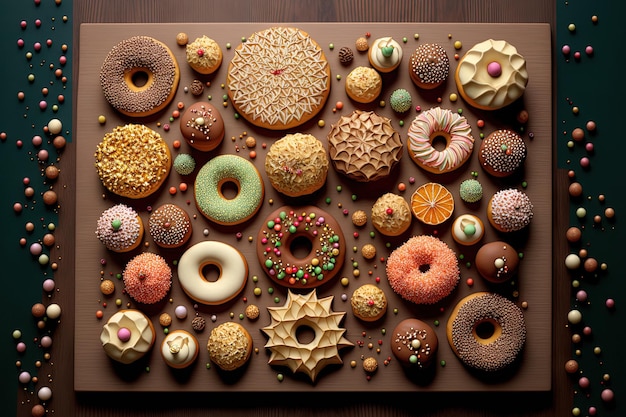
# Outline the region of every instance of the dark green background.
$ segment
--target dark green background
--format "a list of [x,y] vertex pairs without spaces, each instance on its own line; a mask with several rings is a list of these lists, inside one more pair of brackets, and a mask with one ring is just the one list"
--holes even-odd
[[[554,62],[556,69],[556,150],[558,168],[575,170],[577,180],[583,185],[584,199],[571,202],[570,213],[555,213],[569,217],[569,224],[584,227],[582,246],[588,249],[589,255],[608,265],[608,270],[595,276],[570,273],[589,295],[589,302],[582,304],[575,300],[576,289],[572,289],[571,306],[583,312],[583,324],[592,327],[592,335],[579,344],[571,344],[571,356],[580,362],[581,375],[590,378],[591,386],[588,390],[572,390],[572,408],[578,407],[585,416],[590,406],[596,406],[600,416],[626,416],[623,394],[626,363],[621,355],[621,334],[626,323],[622,301],[626,286],[621,261],[624,246],[620,218],[626,211],[626,200],[622,179],[626,170],[623,155],[623,134],[620,128],[623,118],[623,86],[620,69],[615,62],[623,60],[626,2],[619,0],[591,1],[570,0],[557,2],[557,26],[553,28]],[[2,267],[3,294],[0,300],[0,387],[0,415],[16,415],[18,390],[23,389],[17,382],[18,369],[14,363],[21,359],[24,369],[36,375],[35,361],[43,358],[43,351],[32,340],[40,335],[30,311],[35,302],[50,303],[41,287],[43,280],[54,275],[48,266],[40,266],[27,247],[42,237],[48,223],[58,223],[57,214],[42,203],[41,195],[48,187],[41,174],[43,166],[36,161],[36,148],[30,143],[34,134],[44,135],[42,129],[52,117],[64,121],[65,136],[71,141],[71,92],[72,0],[63,0],[59,6],[53,0],[42,0],[39,6],[31,0],[23,0],[4,8],[0,14],[0,49],[3,59],[0,74],[3,81],[0,104],[0,132],[6,132],[8,138],[0,143],[0,178],[3,188],[0,199],[0,260]],[[595,151],[590,155],[579,142],[572,149],[567,146],[572,129],[584,126],[589,119],[598,124],[597,132],[585,139],[594,142]],[[68,63],[63,69],[69,80],[66,89],[49,68],[50,62],[57,66],[63,42],[69,46]],[[609,405],[602,404],[600,394],[604,374],[611,375],[606,385],[616,392],[616,401]],[[610,206],[615,208],[616,218],[612,223],[604,219],[601,225],[594,225],[592,217]],[[20,329],[28,349],[25,355],[16,354],[13,329]],[[580,60],[564,57],[560,49],[566,43],[583,54]],[[25,199],[23,177],[29,177],[36,192],[34,199]],[[49,87],[48,110],[40,111],[41,87]],[[591,158],[591,168],[587,171],[580,168],[577,160],[586,155]],[[59,93],[66,97],[56,114],[50,107]],[[57,225],[56,235],[73,233],[72,225]],[[29,205],[21,214],[14,214],[13,203],[18,201]],[[581,220],[574,215],[577,207],[586,207],[588,215]],[[607,297],[616,299],[616,310],[608,310],[604,304]],[[30,220],[37,229],[29,235],[23,227]],[[58,156],[50,144],[43,144],[50,152],[50,163]],[[567,318],[556,316],[555,326],[567,326]],[[39,53],[33,51],[32,44],[38,40],[44,45]],[[595,53],[590,57],[583,52],[587,45],[593,46]],[[20,102],[17,98],[17,91],[26,92],[26,101]],[[24,38],[26,45],[22,50],[17,47],[18,38]],[[29,242],[24,248],[18,244],[22,236]],[[72,364],[57,364],[55,373]],[[29,61],[24,55],[32,49],[34,57]],[[35,28],[35,18],[43,21],[40,28]],[[29,26],[24,30],[19,27],[23,19]],[[19,150],[15,144],[18,139],[25,143]],[[602,193],[607,197],[603,204],[597,197]],[[35,74],[35,82],[29,83],[27,76]],[[570,23],[577,25],[574,32],[567,29]],[[601,355],[594,354],[594,347],[601,347]],[[48,38],[54,42],[51,47],[44,46]],[[556,372],[562,372],[562,364],[556,363]],[[590,18],[598,15],[599,22],[594,24]],[[580,109],[577,115],[571,110],[575,105]],[[63,15],[68,17],[67,24],[62,21]],[[64,278],[54,276],[59,283]]]

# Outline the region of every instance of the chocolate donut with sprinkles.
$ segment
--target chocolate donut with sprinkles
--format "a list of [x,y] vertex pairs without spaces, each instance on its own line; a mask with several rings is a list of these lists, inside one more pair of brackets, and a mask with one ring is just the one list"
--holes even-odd
[[478,159],[481,165],[486,172],[495,177],[507,177],[518,171],[524,163],[527,155],[527,149],[524,141],[516,132],[506,129],[501,129],[493,132],[484,139],[481,144],[478,155]]
[[146,36],[134,36],[120,42],[112,48],[102,64],[99,77],[102,90],[106,99],[113,108],[125,115],[133,117],[145,117],[156,113],[164,109],[174,99],[180,78],[180,69],[175,57],[169,48],[163,43],[153,38]]
[[447,323],[447,337],[452,350],[463,363],[470,368],[487,373],[502,371],[513,364],[521,353],[526,342],[526,328],[523,312],[516,304],[501,295],[485,292],[478,292],[464,297],[454,308]]
[[293,207],[283,206],[268,215],[258,233],[257,242],[257,256],[264,271],[273,281],[282,286],[294,289],[308,289],[317,287],[330,281],[340,272],[345,258],[346,245],[340,225],[330,214],[319,208],[314,206]]

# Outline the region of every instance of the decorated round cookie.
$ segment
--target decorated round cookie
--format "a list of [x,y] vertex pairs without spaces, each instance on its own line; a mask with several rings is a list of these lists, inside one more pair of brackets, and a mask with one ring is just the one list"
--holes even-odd
[[320,111],[328,98],[330,87],[330,66],[320,46],[304,31],[291,27],[273,27],[252,34],[237,47],[228,69],[227,82],[227,93],[237,112],[249,122],[257,126],[275,130],[282,130],[294,128],[308,121]]

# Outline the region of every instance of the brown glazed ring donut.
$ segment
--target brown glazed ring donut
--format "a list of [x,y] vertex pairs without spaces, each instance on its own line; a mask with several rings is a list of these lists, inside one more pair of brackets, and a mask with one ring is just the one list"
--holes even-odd
[[[345,258],[346,246],[340,225],[330,214],[315,206],[294,207],[284,206],[269,214],[258,233],[257,244],[257,255],[263,269],[270,278],[279,285],[290,288],[314,288],[326,283],[339,273]],[[293,253],[294,249],[308,249],[308,253],[302,257]]]

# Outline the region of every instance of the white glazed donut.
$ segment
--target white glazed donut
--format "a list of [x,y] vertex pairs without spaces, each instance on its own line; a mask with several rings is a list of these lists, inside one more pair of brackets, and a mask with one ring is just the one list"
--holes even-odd
[[[196,301],[209,305],[217,305],[225,303],[237,296],[246,284],[248,272],[248,266],[244,256],[235,248],[225,243],[216,241],[203,241],[188,248],[180,258],[178,266],[178,276],[180,284],[187,295]],[[219,278],[215,281],[208,281],[203,274],[203,268],[210,265],[216,266],[219,270]]]

